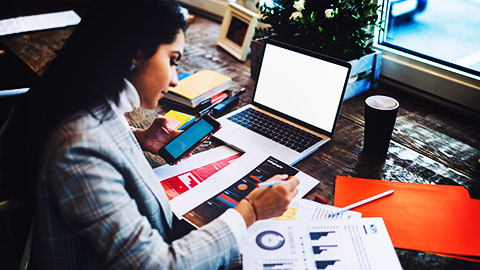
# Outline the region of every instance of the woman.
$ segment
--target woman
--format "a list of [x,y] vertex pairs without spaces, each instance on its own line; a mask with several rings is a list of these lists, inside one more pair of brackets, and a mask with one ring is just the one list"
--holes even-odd
[[[30,198],[24,188],[35,187],[32,265],[41,269],[105,269],[109,268],[118,269],[214,269],[238,265],[239,247],[248,227],[257,220],[277,216],[285,211],[290,201],[297,193],[298,179],[278,174],[272,180],[287,180],[283,184],[253,191],[233,209],[229,210],[206,226],[184,235],[178,222],[173,216],[164,192],[140,149],[154,153],[179,132],[168,128],[164,118],[157,118],[148,129],[132,132],[123,114],[137,107],[154,109],[169,87],[177,84],[176,66],[183,52],[186,24],[177,4],[169,0],[98,1],[90,8],[73,34],[39,82],[18,107],[2,137],[2,160],[4,176],[31,182],[12,182],[26,199]],[[19,174],[14,165],[31,166]],[[20,162],[26,150],[30,154],[28,163]]]

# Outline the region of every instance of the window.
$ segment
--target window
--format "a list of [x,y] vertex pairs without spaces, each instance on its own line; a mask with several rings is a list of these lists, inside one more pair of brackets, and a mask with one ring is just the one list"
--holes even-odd
[[383,51],[383,57],[381,75],[389,81],[401,86],[405,89],[414,91],[426,97],[437,101],[480,119],[480,36],[478,32],[480,25],[480,0],[379,0],[383,6],[384,32],[378,31],[376,37],[376,47]]
[[[460,111],[480,120],[480,35],[478,31],[480,27],[480,0],[373,0],[382,5],[384,11],[383,16],[385,32],[377,32],[375,43],[376,48],[383,51],[383,57],[381,74],[385,81]],[[181,2],[199,7],[222,16],[224,11],[220,6],[226,6],[226,0],[181,0]],[[237,3],[254,5],[255,0],[237,0]]]

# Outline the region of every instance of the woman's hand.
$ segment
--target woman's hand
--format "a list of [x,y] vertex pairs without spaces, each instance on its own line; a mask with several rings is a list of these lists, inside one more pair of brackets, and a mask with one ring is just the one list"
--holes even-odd
[[182,132],[174,129],[170,129],[169,127],[167,118],[159,115],[148,128],[143,130],[139,129],[140,130],[135,131],[135,136],[141,147],[143,151],[148,151],[154,154],[158,154],[159,149],[161,148],[175,137]]
[[274,186],[254,189],[246,198],[250,200],[253,205],[252,205],[246,200],[241,200],[235,209],[243,216],[248,227],[253,224],[257,220],[266,219],[282,215],[287,209],[292,199],[297,195],[298,191],[297,187],[299,183],[298,177],[290,177],[287,175],[276,175],[266,181],[278,181],[285,180],[285,182]]

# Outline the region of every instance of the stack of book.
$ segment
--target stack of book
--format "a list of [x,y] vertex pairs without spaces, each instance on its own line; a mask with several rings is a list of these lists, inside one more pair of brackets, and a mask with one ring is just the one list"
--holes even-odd
[[165,99],[194,108],[203,102],[226,90],[232,86],[232,79],[229,77],[211,70],[203,70],[195,73],[180,80],[177,86],[169,88],[169,92],[165,95]]

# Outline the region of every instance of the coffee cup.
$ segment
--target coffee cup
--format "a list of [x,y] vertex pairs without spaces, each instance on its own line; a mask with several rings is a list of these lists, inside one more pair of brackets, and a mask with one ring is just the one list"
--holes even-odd
[[364,131],[364,141],[363,152],[376,155],[383,155],[387,153],[397,114],[399,106],[399,102],[393,98],[381,95],[369,96],[365,101],[364,122],[365,122]]

